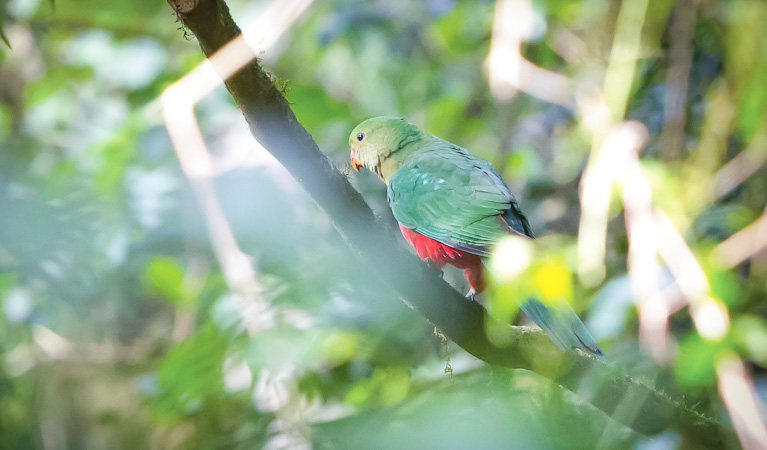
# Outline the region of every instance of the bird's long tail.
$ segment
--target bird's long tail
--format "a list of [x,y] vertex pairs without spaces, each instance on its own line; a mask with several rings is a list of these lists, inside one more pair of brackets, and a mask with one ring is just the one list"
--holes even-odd
[[[534,298],[529,298],[520,304],[521,310],[540,327],[561,350],[565,351],[569,349],[579,348],[597,355],[603,355],[602,351],[591,334],[567,301],[563,299],[551,303],[547,305]],[[482,258],[483,264],[487,266],[487,258]]]
[[586,327],[569,304],[565,301],[558,302],[554,305],[548,306],[536,299],[531,298],[520,304],[521,308],[551,339],[558,347],[564,351],[568,349],[578,348],[599,355],[604,354]]

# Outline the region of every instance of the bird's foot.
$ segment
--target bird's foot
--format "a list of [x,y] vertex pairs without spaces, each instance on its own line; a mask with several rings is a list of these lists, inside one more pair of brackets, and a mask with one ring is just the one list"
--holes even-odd
[[465,296],[466,298],[471,300],[472,301],[476,301],[475,298],[476,293],[475,289],[471,288]]
[[439,277],[442,278],[444,274],[440,267],[431,259],[427,257],[423,259],[423,261],[430,270],[436,271]]

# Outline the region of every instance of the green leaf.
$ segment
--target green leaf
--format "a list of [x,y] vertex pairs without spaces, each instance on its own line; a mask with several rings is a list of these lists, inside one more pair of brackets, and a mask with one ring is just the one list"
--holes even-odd
[[311,86],[291,83],[288,88],[287,97],[291,103],[291,106],[298,120],[308,129],[314,129],[331,120],[349,116],[349,109],[346,104],[337,102],[316,86]]
[[733,334],[738,343],[744,350],[748,358],[752,359],[763,367],[767,367],[767,320],[758,316],[749,314],[737,318],[733,324]]
[[[742,286],[734,272],[729,270],[721,270],[714,268],[708,258],[698,257],[700,262],[709,282],[711,294],[714,298],[721,299],[727,307],[731,309],[743,303]],[[709,252],[699,252],[701,256]]]
[[765,117],[765,111],[767,108],[767,64],[760,64],[751,78],[744,82],[745,86],[740,89],[742,93],[737,105],[737,123],[743,139],[746,144],[749,144],[756,134],[761,124]]
[[703,340],[697,332],[693,331],[680,342],[678,355],[674,363],[674,370],[675,376],[681,388],[702,388],[716,382],[716,359],[723,351],[731,349],[731,339],[728,337],[716,343]]
[[405,367],[393,366],[391,367],[379,367],[375,369],[371,378],[362,380],[352,387],[347,393],[344,400],[348,403],[356,405],[381,405],[386,406],[393,405],[402,401],[407,394],[410,386],[410,373]]
[[161,256],[151,257],[144,270],[144,282],[146,287],[158,293],[166,299],[174,303],[182,303],[186,298],[183,291],[183,284],[184,272],[180,265],[172,258]]
[[0,39],[7,45],[9,49],[12,49],[9,41],[2,28],[2,17],[0,17]]
[[31,107],[44,100],[61,89],[65,89],[75,84],[84,83],[90,80],[93,76],[93,71],[91,67],[73,66],[54,66],[47,68],[46,77],[28,81],[25,93],[25,106]]
[[206,403],[219,397],[223,391],[222,369],[228,340],[213,324],[208,322],[196,333],[186,338],[167,353],[160,365],[158,376],[161,394],[152,401],[155,411],[160,417],[169,418],[194,412]]

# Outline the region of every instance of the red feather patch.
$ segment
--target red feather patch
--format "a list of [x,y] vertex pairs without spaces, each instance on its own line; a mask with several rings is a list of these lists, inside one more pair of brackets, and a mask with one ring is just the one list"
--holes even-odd
[[400,224],[400,230],[407,241],[416,251],[419,257],[423,260],[428,258],[439,268],[449,264],[464,270],[464,276],[467,280],[472,288],[478,293],[485,289],[485,285],[483,275],[483,265],[480,256],[464,251],[456,249],[405,227]]

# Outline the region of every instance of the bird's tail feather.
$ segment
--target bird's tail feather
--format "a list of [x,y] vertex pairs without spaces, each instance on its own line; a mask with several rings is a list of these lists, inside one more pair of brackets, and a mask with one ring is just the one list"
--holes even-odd
[[604,354],[586,327],[567,302],[561,302],[554,306],[550,307],[531,297],[521,304],[521,308],[552,340],[562,350],[577,348],[599,355]]
[[[520,304],[522,311],[541,328],[560,349],[564,351],[571,349],[578,348],[600,356],[605,355],[588,330],[567,301],[563,300],[558,301],[548,306],[534,298],[529,298]],[[487,265],[487,258],[482,258],[483,264]]]

